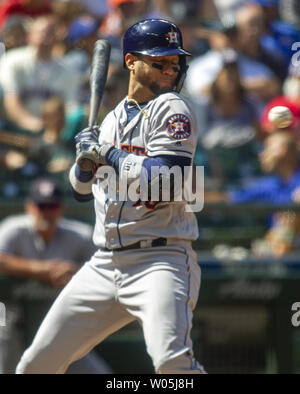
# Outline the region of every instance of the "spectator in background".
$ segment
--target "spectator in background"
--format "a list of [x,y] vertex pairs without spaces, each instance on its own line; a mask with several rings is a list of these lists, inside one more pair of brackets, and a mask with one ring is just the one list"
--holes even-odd
[[5,197],[10,197],[6,194],[11,190],[12,185],[14,185],[15,194],[24,193],[28,189],[27,185],[31,179],[40,176],[44,176],[51,175],[54,179],[59,180],[66,190],[69,190],[67,177],[67,172],[74,160],[74,144],[68,139],[69,133],[73,132],[73,125],[66,119],[65,108],[64,104],[60,97],[52,97],[43,103],[41,112],[44,128],[41,134],[21,135],[15,135],[14,133],[0,130],[0,142],[3,148],[1,153],[3,170],[0,178],[1,186],[1,191]]
[[83,72],[88,68],[91,63],[93,55],[94,45],[99,37],[98,31],[99,23],[96,19],[91,16],[87,15],[83,15],[73,20],[69,27],[67,35],[67,41],[70,46],[70,50],[68,52],[68,57],[72,58],[72,54],[73,56],[77,55],[78,57],[85,58],[85,60],[82,65],[75,65],[78,71]]
[[40,17],[33,21],[28,34],[28,46],[16,49],[6,54],[1,61],[0,70],[0,83],[3,90],[3,102],[6,115],[13,128],[17,127],[32,132],[38,132],[42,130],[44,125],[41,116],[41,107],[43,102],[47,99],[53,96],[60,96],[64,100],[67,111],[71,110],[78,105],[80,82],[77,74],[73,71],[67,69],[57,60],[53,58],[52,49],[56,42],[55,28],[57,27],[55,17],[49,16]]
[[3,0],[0,5],[0,27],[1,29],[8,18],[14,15],[18,15],[29,16],[33,18],[43,15],[51,13],[51,4],[49,0]]
[[253,240],[251,247],[251,253],[256,257],[273,257],[278,258],[295,251],[299,251],[300,239],[300,217],[298,213],[291,210],[287,211],[276,212],[276,207],[282,205],[296,204],[300,203],[300,164],[299,151],[296,142],[296,135],[290,130],[276,130],[274,129],[272,133],[267,135],[264,141],[264,147],[259,157],[262,170],[265,174],[256,180],[251,182],[246,183],[243,187],[225,192],[205,192],[205,203],[227,202],[233,205],[243,203],[257,203],[273,205],[275,212],[267,217],[267,224],[268,230],[263,238]]
[[200,27],[196,29],[198,37],[204,39],[207,43],[207,47],[206,52],[210,49],[213,51],[222,51],[228,48],[232,47],[234,41],[236,36],[236,27],[234,19],[235,18],[229,17],[227,18],[222,18],[222,21],[217,19],[207,20],[202,21]]
[[[277,131],[267,137],[264,142],[264,149],[260,156],[260,160],[263,171],[271,174],[262,177],[258,180],[238,190],[234,190],[227,193],[221,193],[209,192],[205,193],[205,202],[227,202],[232,204],[245,203],[262,203],[274,205],[274,211],[276,206],[293,204],[300,202],[300,167],[299,152],[297,148],[293,134],[282,131]],[[300,217],[299,213],[289,210],[285,211],[275,212],[267,217],[267,223],[268,231],[262,239],[254,239],[251,246],[251,253],[256,257],[281,257],[291,252],[299,250],[300,241]]]
[[17,137],[8,132],[0,131],[0,144],[1,148],[0,155],[0,170],[1,198],[5,197],[8,198],[16,197],[20,192],[19,184],[23,181],[24,177],[21,172],[27,163],[27,151],[32,142],[30,138],[23,136]]
[[205,54],[194,59],[190,63],[190,67],[187,75],[185,87],[192,99],[202,99],[206,97],[212,84],[223,65],[223,58],[229,56],[234,52],[238,55],[237,62],[242,83],[248,97],[251,97],[256,106],[257,111],[262,111],[266,103],[280,93],[281,83],[274,73],[268,66],[257,60],[251,58],[242,53],[239,49],[239,40],[240,34],[238,30],[238,26],[230,24],[224,27],[224,34],[226,39],[224,40],[225,48],[212,49]]
[[92,61],[95,43],[99,38],[98,30],[99,26],[99,22],[93,17],[88,15],[84,15],[73,20],[69,27],[67,34],[67,38],[68,50],[62,59],[63,63],[68,70],[73,70],[80,75],[80,80],[81,86],[80,91],[81,93],[80,102],[84,103],[88,101],[90,86],[89,88],[90,68]]
[[259,166],[257,156],[257,146],[256,135],[258,116],[252,103],[246,98],[245,91],[241,83],[237,62],[233,59],[224,60],[224,65],[211,87],[209,100],[198,104],[197,107],[199,138],[195,161],[196,165],[202,165],[205,163],[197,162],[199,155],[205,152],[207,157],[210,174],[213,180],[223,189],[225,185],[232,184],[237,184],[245,178],[249,178],[257,175]]
[[249,186],[237,191],[233,191],[228,194],[230,202],[235,203],[254,201],[266,202],[274,204],[287,204],[299,201],[300,179],[300,171],[299,152],[296,145],[294,136],[289,133],[283,132],[275,132],[266,138],[264,142],[264,148],[260,155],[260,160],[263,172],[271,174],[269,177],[263,177]]
[[[1,148],[0,155],[0,194],[1,198],[14,198],[23,193],[23,186],[28,181],[28,174],[27,170],[28,160],[28,152],[32,146],[33,138],[25,135],[18,135],[10,131],[0,130],[0,144]],[[37,169],[32,175],[37,175]]]
[[[31,190],[25,205],[26,214],[9,217],[2,222],[0,228],[0,274],[26,279],[25,294],[22,295],[18,305],[8,305],[7,310],[9,326],[5,328],[5,333],[0,339],[0,372],[5,373],[13,373],[19,357],[32,338],[25,338],[25,333],[20,331],[17,323],[20,318],[20,310],[26,302],[26,296],[30,301],[30,292],[26,294],[26,289],[35,289],[41,295],[46,292],[48,296],[48,308],[43,310],[41,316],[27,316],[36,330],[41,321],[57,294],[65,285],[79,268],[81,264],[91,257],[96,250],[91,238],[92,234],[91,226],[75,221],[62,218],[63,210],[62,192],[58,184],[51,179],[37,179],[31,186]],[[68,373],[90,373],[94,374],[105,373],[111,373],[110,368],[93,352],[70,366]],[[17,342],[19,346],[19,354],[9,350],[16,348]],[[34,331],[29,334],[34,335]]]
[[269,229],[263,238],[254,240],[251,245],[251,250],[254,256],[259,258],[268,257],[279,258],[291,253],[295,252],[299,253],[300,239],[300,213],[289,210],[278,212],[272,215],[272,223]]
[[52,8],[53,14],[57,20],[56,33],[57,41],[53,48],[53,55],[57,58],[62,57],[66,52],[68,50],[67,37],[68,30],[71,23],[82,14],[85,12],[84,6],[81,1],[77,0],[53,0],[52,4]]
[[17,48],[27,45],[26,35],[27,37],[26,25],[28,22],[28,18],[24,17],[14,16],[10,16],[12,17],[7,18],[2,29],[0,33],[0,40],[4,43],[6,51]]
[[206,202],[228,202],[232,204],[251,202],[255,202],[266,203],[275,205],[295,203],[300,202],[300,169],[299,152],[296,144],[294,135],[288,132],[278,131],[268,135],[264,141],[264,147],[259,156],[259,158],[263,172],[270,175],[263,176],[239,189],[229,191],[225,193],[206,192],[205,199]]
[[128,27],[134,24],[137,20],[141,19],[141,15],[143,15],[145,8],[145,0],[108,0],[107,4],[108,6],[108,13],[101,24],[100,31],[101,36],[106,39],[110,42],[112,46],[111,57],[112,60],[120,64],[122,63],[121,44],[121,38]]
[[282,58],[287,70],[292,54],[292,46],[294,42],[300,42],[300,36],[299,25],[298,28],[287,22],[280,19],[279,8],[280,0],[251,0],[260,5],[264,13],[265,21],[265,34],[261,38],[261,44],[267,53],[273,53]]
[[74,155],[71,149],[75,147],[69,145],[63,140],[62,135],[66,126],[65,115],[65,110],[63,101],[58,97],[53,97],[43,103],[42,110],[42,118],[44,125],[43,135],[34,138],[31,144],[27,157],[27,159],[32,161],[37,165],[39,175],[45,175],[49,174],[54,178],[58,179],[67,185],[66,171],[68,171],[72,165],[74,160]]
[[246,4],[236,12],[237,36],[237,49],[240,53],[249,58],[259,62],[269,67],[278,78],[283,81],[287,74],[288,64],[287,66],[285,55],[281,52],[274,50],[274,48],[270,48],[266,45],[262,45],[262,43],[266,37],[267,30],[266,29],[266,21],[262,6],[258,4],[251,2]]
[[80,0],[52,0],[51,5],[52,11],[58,21],[58,26],[61,23],[68,27],[71,22],[80,15],[85,12],[84,3]]

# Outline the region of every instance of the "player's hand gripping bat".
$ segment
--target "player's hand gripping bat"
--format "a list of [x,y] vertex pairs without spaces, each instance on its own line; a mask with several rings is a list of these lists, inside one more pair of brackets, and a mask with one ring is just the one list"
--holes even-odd
[[[106,82],[109,62],[110,58],[110,52],[111,48],[110,43],[106,40],[100,39],[102,40],[97,40],[94,46],[94,50],[92,63],[90,77],[90,109],[88,125],[90,127],[96,125],[97,117],[102,97]],[[87,171],[92,169],[94,167],[94,163],[89,159],[79,156],[76,161],[78,166],[83,170]]]

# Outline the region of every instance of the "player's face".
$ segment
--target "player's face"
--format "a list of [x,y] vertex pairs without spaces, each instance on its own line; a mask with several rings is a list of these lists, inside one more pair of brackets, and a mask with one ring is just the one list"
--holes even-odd
[[149,89],[156,95],[164,93],[172,90],[177,77],[180,70],[179,59],[179,55],[154,57],[146,55],[140,55],[136,63],[135,73],[135,77],[136,81],[145,87]]

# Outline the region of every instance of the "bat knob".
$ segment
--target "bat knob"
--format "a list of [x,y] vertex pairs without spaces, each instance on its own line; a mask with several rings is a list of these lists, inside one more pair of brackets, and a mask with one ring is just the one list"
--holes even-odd
[[95,164],[91,160],[84,158],[80,159],[77,162],[78,167],[83,171],[89,171],[94,170]]

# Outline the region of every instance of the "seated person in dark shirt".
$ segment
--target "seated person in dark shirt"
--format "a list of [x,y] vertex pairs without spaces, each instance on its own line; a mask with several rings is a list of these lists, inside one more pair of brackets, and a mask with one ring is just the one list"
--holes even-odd
[[220,186],[230,183],[235,185],[241,182],[244,178],[256,175],[260,175],[257,153],[258,141],[256,140],[258,115],[252,102],[248,99],[247,94],[242,84],[237,63],[233,58],[224,63],[223,67],[217,76],[211,87],[209,101],[196,103],[196,112],[198,116],[198,129],[199,137],[195,160],[195,165],[202,165],[201,158],[205,153],[208,166],[207,170],[210,174]]

